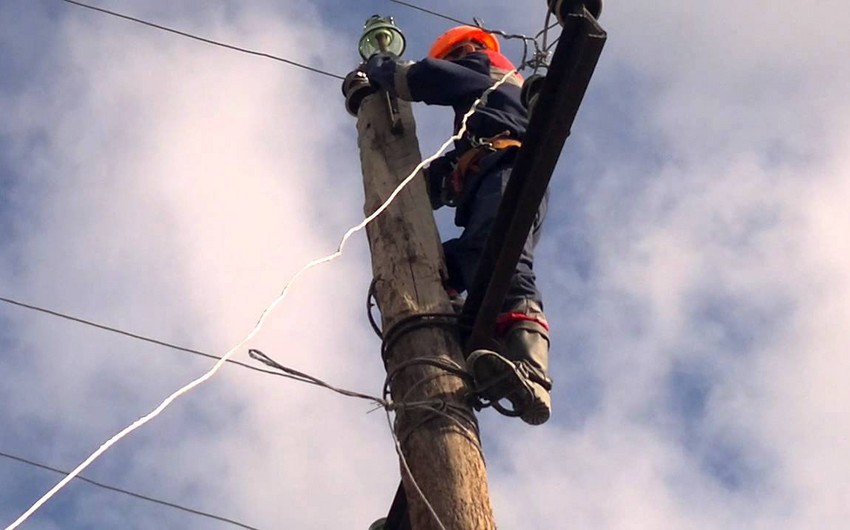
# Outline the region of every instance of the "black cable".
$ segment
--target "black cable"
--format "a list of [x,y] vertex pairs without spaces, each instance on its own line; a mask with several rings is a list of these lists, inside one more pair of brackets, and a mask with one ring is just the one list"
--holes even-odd
[[371,309],[376,306],[375,291],[377,279],[373,279],[370,284],[367,294],[366,307],[369,323],[372,329],[380,339],[383,339],[383,334],[381,329],[377,323]]
[[83,3],[73,0],[62,0],[64,2],[110,15],[158,29],[206,43],[249,54],[274,60],[330,77],[343,80],[343,76],[332,73],[287,59],[273,55],[223,43],[157,24],[119,13]]
[[[540,55],[541,51],[540,47],[535,38],[520,34],[513,34],[500,30],[493,30],[485,27],[479,19],[475,18],[472,23],[436,12],[402,0],[388,0],[391,2],[409,7],[416,10],[463,25],[476,26],[487,32],[501,36],[506,39],[522,39],[524,48],[522,62],[524,65],[527,61],[528,51],[528,41],[534,42],[535,51],[535,55]],[[546,30],[542,30],[538,35],[542,34]]]
[[344,396],[368,400],[384,407],[389,406],[389,403],[383,399],[365,394],[335,387],[315,377],[281,365],[260,350],[250,348],[249,353],[250,357],[278,370],[285,373],[290,377],[304,383],[311,384],[325,388]]
[[404,335],[416,329],[431,327],[442,327],[454,331],[460,327],[459,322],[460,315],[453,313],[416,313],[403,318],[393,324],[393,326],[382,334],[382,342],[381,353],[385,366],[387,365],[389,356],[399,339]]
[[391,2],[409,7],[410,8],[424,12],[443,19],[458,23],[462,25],[473,25],[468,22],[455,18],[448,16],[438,12],[434,11],[400,0],[388,0]]
[[[458,323],[459,315],[455,313],[417,313],[401,319],[384,332],[381,351],[387,373],[384,383],[383,394],[385,400],[390,401],[391,387],[396,376],[403,371],[415,366],[429,365],[460,378],[468,385],[474,385],[474,381],[465,368],[451,359],[440,357],[420,357],[403,361],[390,368],[389,363],[389,356],[401,338],[416,330],[427,328],[440,327],[456,333],[461,325]],[[406,408],[412,404],[406,401],[408,396],[404,396],[397,402],[393,404],[395,409]],[[421,381],[408,388],[408,394],[418,385]]]
[[[74,322],[121,335],[141,341],[165,347],[179,351],[216,360],[221,360],[220,356],[162,341],[90,321],[84,319],[4,297],[0,297],[0,302],[32,310]],[[284,377],[299,380],[297,378],[274,371],[262,369],[239,361],[228,359],[227,362],[233,364],[255,371],[262,373]]]
[[[200,516],[228,523],[249,530],[259,530],[256,528],[230,519],[205,512],[140,494],[105,484],[78,475],[75,478],[93,485],[97,487],[119,493],[150,502],[173,508]],[[30,460],[0,451],[0,456],[9,459],[35,467],[67,476],[70,472],[59,469]]]
[[[396,414],[393,431],[394,438],[398,444],[404,444],[409,436],[425,424],[441,417],[454,423],[471,443],[481,451],[479,431],[477,422],[473,413],[464,406],[451,403],[442,398],[419,401],[409,401],[408,398],[415,388],[430,379],[435,379],[442,376],[436,374],[420,380],[407,389],[406,395],[397,402],[390,402],[390,388],[394,378],[401,372],[414,366],[431,366],[462,379],[466,385],[474,386],[474,381],[464,368],[450,359],[440,358],[415,358],[401,363],[388,373],[384,383],[384,399],[392,405],[386,407],[387,411],[394,410]],[[419,415],[403,432],[395,433],[403,414],[409,421]],[[465,398],[467,405],[480,411],[475,394],[468,394]],[[416,328],[408,327],[402,333],[411,331]],[[464,426],[464,420],[470,427]],[[426,328],[428,323],[421,326]]]
[[[421,412],[421,416],[412,421],[413,415],[407,419],[411,423],[407,428],[395,435],[400,444],[405,444],[411,435],[426,424],[437,419],[447,419],[458,427],[462,436],[463,434],[484,457],[481,445],[480,434],[477,422],[473,413],[460,406],[452,405],[443,401],[431,403],[424,402],[411,404],[402,409],[409,414],[416,411]],[[399,428],[399,417],[397,416],[394,425],[395,429]],[[464,426],[464,421],[472,427]]]

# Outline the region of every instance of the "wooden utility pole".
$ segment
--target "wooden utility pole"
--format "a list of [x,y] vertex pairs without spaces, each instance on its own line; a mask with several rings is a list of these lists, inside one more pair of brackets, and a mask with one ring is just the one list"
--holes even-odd
[[[442,326],[414,326],[398,336],[386,359],[388,373],[395,373],[391,387],[393,401],[398,404],[431,401],[451,405],[441,414],[425,407],[403,408],[397,411],[396,431],[412,475],[400,466],[413,530],[439,530],[440,525],[423,500],[424,495],[447,530],[489,530],[495,528],[475,416],[463,397],[469,390],[461,375],[419,361],[426,359],[464,364],[456,333]],[[376,298],[381,311],[385,336],[398,323],[414,315],[426,313],[453,313],[441,280],[443,262],[440,241],[427,195],[424,180],[421,176],[411,181],[385,212],[367,227],[372,259]],[[421,159],[410,103],[399,101],[399,110],[402,132],[393,133],[385,92],[379,92],[364,98],[359,108],[357,125],[365,192],[365,212],[370,215],[384,202],[401,181],[411,173]],[[423,495],[419,494],[412,480],[416,482]]]

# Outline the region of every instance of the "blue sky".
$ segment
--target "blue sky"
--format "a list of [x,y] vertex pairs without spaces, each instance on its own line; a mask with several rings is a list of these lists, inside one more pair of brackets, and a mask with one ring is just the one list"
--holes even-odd
[[[850,170],[847,48],[850,7],[832,0],[807,11],[762,0],[737,5],[637,0],[606,4],[602,19],[610,38],[553,180],[550,213],[536,264],[553,330],[554,418],[539,429],[488,413],[481,417],[493,502],[500,527],[616,529],[843,528],[850,515],[850,435],[846,374],[850,372]],[[244,336],[290,276],[308,261],[333,251],[343,232],[362,218],[362,190],[354,120],[345,113],[338,81],[259,58],[212,47],[51,0],[9,0],[0,11],[0,294],[205,351],[223,353]],[[101,457],[85,474],[89,478],[266,528],[365,528],[387,510],[400,475],[384,419],[366,404],[230,366]],[[208,361],[4,305],[0,309],[0,451],[70,470],[111,436],[211,366]],[[96,4],[343,74],[357,64],[356,42],[364,19],[375,13],[394,15],[409,37],[407,58],[418,58],[450,23],[389,2],[151,1]],[[370,273],[365,236],[358,235],[339,261],[306,275],[251,344],[284,363],[345,387],[377,394],[384,378],[378,348],[362,310]],[[73,482],[22,528],[228,528],[221,524]],[[428,2],[430,8],[513,32],[536,33],[545,18],[544,1]],[[9,524],[58,480],[56,475],[0,458],[0,523]],[[430,154],[450,133],[450,115],[442,109],[416,108],[422,155]]]

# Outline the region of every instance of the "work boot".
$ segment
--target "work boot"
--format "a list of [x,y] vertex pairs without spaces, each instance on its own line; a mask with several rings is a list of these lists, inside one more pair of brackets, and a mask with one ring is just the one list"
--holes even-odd
[[[539,305],[533,302],[524,301],[517,311],[506,313],[500,317],[499,330],[503,343],[502,354],[487,350],[476,350],[470,354],[467,363],[475,379],[479,394],[490,402],[498,410],[509,415],[519,415],[527,424],[538,425],[547,422],[551,413],[551,399],[549,393],[552,383],[548,375],[548,361],[549,339],[545,317]],[[512,411],[506,410],[498,404],[503,398],[511,402]]]
[[539,425],[545,423],[551,415],[551,400],[550,393],[552,382],[548,375],[549,338],[547,328],[535,321],[519,321],[510,328],[504,338],[505,347],[504,356],[513,362],[530,391],[516,392],[507,396],[516,410],[521,412],[521,419],[531,425]]
[[[531,400],[531,387],[525,384],[525,379],[514,362],[494,351],[485,349],[479,349],[472,352],[467,358],[467,365],[476,383],[476,393],[501,413],[511,416],[519,416],[521,412],[514,404],[514,402],[527,402]],[[512,410],[507,409],[500,405],[501,401],[518,392],[524,392],[528,394],[528,398],[520,399],[516,397],[510,400],[513,406]]]

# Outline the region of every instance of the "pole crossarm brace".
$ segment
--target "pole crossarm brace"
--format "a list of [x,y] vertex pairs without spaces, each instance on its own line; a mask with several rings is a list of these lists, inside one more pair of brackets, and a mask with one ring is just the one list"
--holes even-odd
[[466,341],[465,354],[480,349],[493,349],[493,331],[526,240],[531,230],[538,208],[544,197],[553,173],[605,43],[607,35],[583,4],[579,3],[573,12],[565,18],[562,33],[529,123],[525,139],[519,153],[478,267],[474,281],[464,305],[461,321],[473,329]]

